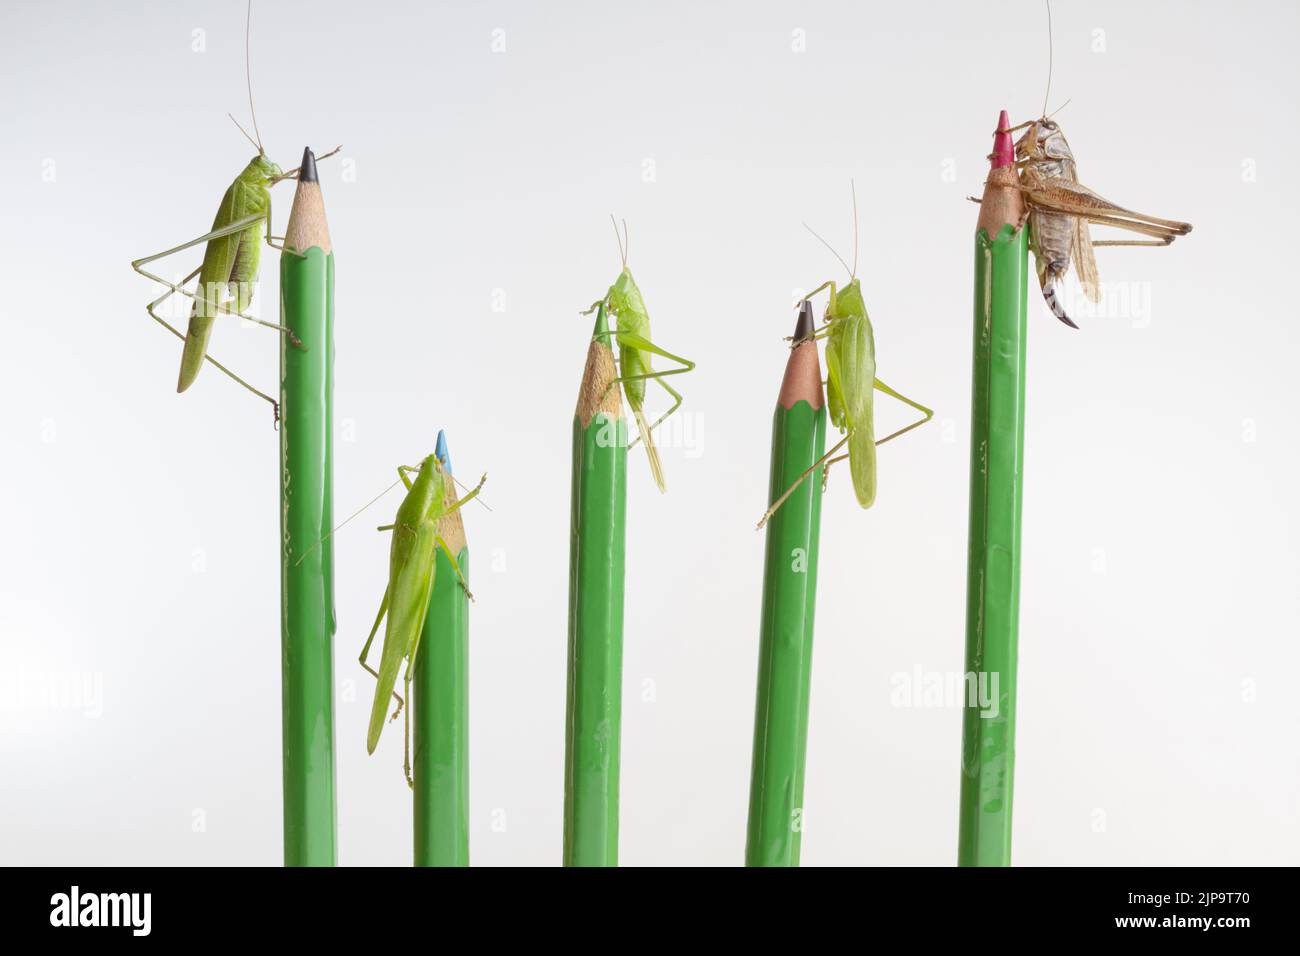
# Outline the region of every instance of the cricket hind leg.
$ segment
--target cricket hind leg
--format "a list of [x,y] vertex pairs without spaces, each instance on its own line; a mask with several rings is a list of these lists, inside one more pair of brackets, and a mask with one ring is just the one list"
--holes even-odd
[[[245,389],[271,404],[273,411],[273,421],[277,428],[280,420],[280,410],[279,403],[270,396],[262,392],[250,384],[209,354],[205,354],[204,359]],[[166,293],[146,305],[146,310],[149,316],[184,343],[186,336],[160,316],[153,310],[167,300],[172,295],[176,293],[170,289]],[[186,281],[197,274],[197,270],[183,281]]]
[[[659,375],[653,379],[658,384],[673,398],[673,405],[655,421],[650,426],[651,432],[679,409],[683,402],[683,396],[664,380],[664,375]],[[691,369],[682,369],[675,372],[671,371],[665,374],[677,374]],[[630,443],[629,447],[633,447],[639,439],[639,436]]]
[[263,214],[256,214],[236,221],[228,225],[211,231],[189,241],[151,255],[132,261],[132,269],[149,277],[149,273],[140,267],[144,265],[208,241],[237,233],[266,218]]
[[[168,288],[174,293],[179,293],[197,301],[198,296],[180,287],[195,276],[199,270],[187,277],[179,286],[143,268],[147,264],[200,244],[237,233],[262,220],[267,222],[269,235],[270,215],[257,214],[236,221],[224,227],[212,230],[194,239],[149,256],[132,261],[131,266],[138,273]],[[296,347],[301,347],[301,343],[291,329],[246,315],[240,310],[232,310],[226,306],[214,305],[214,310],[219,313],[235,315],[246,320],[287,334]]]
[[1161,247],[1170,245],[1180,235],[1184,234],[1171,229],[1123,220],[1110,216],[1087,216],[1089,223],[1126,229],[1154,238],[1142,240],[1092,240],[1093,247],[1134,246],[1154,246]]
[[1169,245],[1172,240],[1101,240],[1091,242],[1094,247],[1137,246],[1156,246],[1161,247]]
[[[404,763],[403,768],[409,789],[414,790],[414,782],[411,765],[410,744],[410,707],[407,707],[404,722]],[[408,662],[404,678],[404,688],[408,700],[410,699],[411,669],[414,665],[413,656]]]
[[[629,378],[645,377],[654,381],[662,387],[673,398],[673,405],[665,412],[648,427],[647,433],[651,433],[661,424],[677,411],[683,403],[683,396],[662,379],[666,376],[684,373],[691,370],[692,367],[655,373],[650,373],[645,376],[633,376]],[[641,439],[639,434],[629,442],[628,449],[633,448]]]
[[[214,314],[234,316],[263,327],[271,329],[287,336],[291,344],[296,348],[303,349],[303,344],[291,328],[251,316],[242,310],[248,306],[237,299],[235,308],[226,304],[214,303],[205,294],[202,299],[204,310],[211,310]],[[141,268],[135,271],[160,284],[168,287],[169,291],[163,298],[171,294],[179,294],[195,301],[200,301],[200,293],[187,290],[182,286],[201,271],[201,266],[179,285],[170,282]],[[156,304],[162,300],[154,300]]]
[[[380,608],[370,633],[359,655],[359,664],[378,681],[380,675],[368,663],[368,654],[378,629],[388,610],[389,600],[389,593],[386,587]],[[394,690],[392,695],[398,704],[390,718],[390,722],[396,719],[403,709],[404,699]]]
[[[678,410],[683,401],[683,396],[663,380],[668,377],[687,373],[695,369],[696,363],[667,351],[635,333],[617,333],[619,343],[678,363],[683,367],[618,377],[610,383],[609,388],[613,388],[616,384],[641,380],[657,382],[675,400],[670,408],[649,426],[648,431],[652,431]],[[640,440],[639,436],[628,444],[631,449]]]
[[[410,747],[410,718],[412,706],[407,706],[404,721],[404,772],[409,788],[414,789]],[[422,629],[416,633],[414,642],[407,658],[407,665],[404,676],[404,689],[407,701],[411,700],[411,689],[412,669],[416,666],[422,635]]]
[[768,509],[761,518],[757,525],[755,530],[761,530],[774,514],[804,481],[820,467],[838,459],[833,457],[848,441],[848,435],[846,435],[820,458],[805,470],[791,485]]
[[1137,244],[1144,245],[1170,245],[1176,238],[1187,233],[1170,227],[1131,220],[1120,216],[1108,215],[1087,215],[1082,217],[1091,223],[1119,228],[1152,237],[1150,240],[1110,240],[1094,241],[1093,245]]
[[[415,633],[414,641],[407,657],[407,665],[404,676],[404,690],[408,701],[412,699],[411,690],[412,671],[418,660],[418,654],[421,644],[423,628]],[[404,720],[404,773],[409,787],[414,790],[410,746],[410,724],[412,705],[406,708],[406,714]]]
[[[891,433],[875,442],[877,447],[921,426],[933,418],[933,410],[901,394],[877,378],[873,383],[875,388],[899,400],[921,412],[923,417],[912,423]],[[825,488],[831,466],[848,458],[847,453],[830,459],[825,465],[826,469],[823,474],[823,488]]]
[[[142,267],[147,264],[208,241],[237,233],[264,218],[261,214],[238,220],[224,227],[213,230],[189,241],[131,262],[134,271],[166,287],[168,291],[145,306],[150,317],[184,342],[186,337],[153,310],[172,295],[178,293],[193,299],[196,295],[184,289],[183,285],[200,273],[201,267],[190,274],[178,285],[162,278]],[[205,354],[204,358],[242,387],[271,404],[273,409],[273,422],[277,428],[280,418],[280,409],[277,401],[254,387],[210,355]],[[259,320],[244,316],[252,321],[267,325]],[[282,328],[271,324],[271,328]]]

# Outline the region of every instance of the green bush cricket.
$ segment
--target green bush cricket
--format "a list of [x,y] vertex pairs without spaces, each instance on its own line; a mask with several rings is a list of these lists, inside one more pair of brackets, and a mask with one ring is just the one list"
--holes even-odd
[[[167,288],[166,292],[146,305],[148,315],[185,343],[176,391],[183,392],[195,381],[205,359],[245,388],[272,404],[276,423],[279,418],[278,403],[206,353],[215,318],[221,314],[233,315],[285,334],[294,346],[303,347],[291,329],[244,314],[251,303],[259,272],[262,239],[273,248],[283,250],[283,238],[271,235],[271,204],[269,188],[282,180],[297,178],[298,168],[284,172],[265,155],[253,107],[251,77],[248,66],[248,45],[251,34],[251,0],[246,28],[246,73],[255,139],[231,116],[232,120],[259,151],[225,192],[210,231],[194,239],[130,263],[137,272]],[[177,284],[145,270],[144,265],[200,244],[207,244],[202,264]],[[154,310],[176,293],[193,299],[187,333],[183,335]],[[183,287],[197,276],[198,282],[194,292]],[[318,159],[338,153],[338,146]]]
[[[826,383],[830,422],[845,433],[844,437],[797,479],[771,506],[757,524],[760,529],[803,481],[819,467],[825,467],[823,482],[827,480],[831,465],[848,457],[855,494],[861,508],[871,508],[876,496],[876,447],[920,426],[932,418],[933,411],[896,391],[876,377],[876,358],[873,329],[867,313],[856,271],[858,250],[856,192],[853,188],[854,225],[854,265],[852,269],[825,240],[809,229],[840,261],[850,276],[848,284],[838,288],[833,279],[824,283],[804,297],[810,299],[823,290],[829,290],[825,324],[813,332],[812,339],[825,339],[828,375]],[[922,412],[922,418],[878,440],[874,436],[874,393],[877,389]],[[847,453],[834,457],[847,444]]]
[[[619,245],[622,270],[603,298],[582,314],[589,314],[602,305],[616,319],[616,327],[608,333],[617,343],[619,375],[608,387],[615,389],[621,382],[624,394],[636,420],[639,436],[630,443],[629,447],[644,441],[653,477],[661,492],[667,490],[661,461],[651,432],[680,408],[683,396],[664,380],[668,376],[683,374],[695,369],[695,363],[666,351],[653,343],[650,338],[650,322],[642,295],[627,265],[627,226],[624,220],[623,235],[619,236],[617,221],[613,225]],[[673,405],[652,424],[648,424],[643,410],[647,381],[656,381],[673,399]],[[683,367],[656,372],[651,369],[651,355],[657,355],[677,363]]]
[[[360,664],[378,680],[367,731],[367,751],[373,755],[384,727],[389,696],[398,701],[390,719],[395,719],[403,708],[404,698],[396,693],[395,686],[402,660],[407,662],[404,678],[406,697],[409,701],[410,683],[436,572],[435,552],[441,549],[449,559],[468,595],[469,591],[454,554],[439,533],[439,521],[477,496],[486,479],[486,474],[474,489],[457,501],[452,476],[440,464],[435,454],[427,455],[418,467],[400,465],[397,475],[408,491],[399,507],[393,524],[382,526],[378,530],[391,532],[389,579],[375,622],[360,654]],[[367,663],[370,648],[384,617],[388,617],[378,672]],[[414,786],[411,770],[408,708],[405,725],[404,768],[408,784]],[[413,482],[407,475],[415,473]]]

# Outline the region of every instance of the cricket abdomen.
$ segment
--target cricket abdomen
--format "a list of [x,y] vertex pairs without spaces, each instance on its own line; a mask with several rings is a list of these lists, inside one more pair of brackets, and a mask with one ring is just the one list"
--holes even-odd
[[1064,280],[1071,263],[1071,252],[1074,233],[1074,220],[1070,216],[1048,213],[1035,209],[1031,214],[1036,268],[1045,302],[1054,315],[1065,324],[1073,328],[1079,328],[1069,317],[1056,291],[1056,284]]

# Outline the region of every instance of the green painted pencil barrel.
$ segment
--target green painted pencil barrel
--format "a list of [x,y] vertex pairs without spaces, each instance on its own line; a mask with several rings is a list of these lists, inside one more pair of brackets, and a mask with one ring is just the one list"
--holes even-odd
[[[821,469],[817,470],[786,501],[767,523],[763,602],[746,850],[746,866],[798,866],[800,854],[804,779],[809,703],[821,496]],[[824,451],[826,408],[813,409],[806,401],[797,401],[789,411],[778,404],[774,417],[768,502],[775,500],[821,457]]]
[[598,412],[584,429],[578,419],[574,421],[566,726],[565,811],[563,861],[566,866],[616,866],[618,861],[619,771],[621,713],[627,429],[626,422]]
[[991,240],[982,228],[976,235],[971,459],[965,673],[975,675],[976,687],[996,692],[996,705],[985,710],[967,696],[964,707],[958,862],[964,866],[1010,865],[1013,793],[1025,389],[1028,256],[1027,229],[1016,231],[1007,225]]
[[[414,786],[414,858],[416,866],[469,866],[468,736],[468,598],[447,555],[440,550],[435,554],[436,568],[434,585],[417,655],[413,692]],[[456,559],[467,580],[469,575],[469,548],[462,548]]]
[[296,348],[281,336],[281,586],[284,861],[287,866],[330,866],[336,863],[332,643],[334,628],[332,539],[327,537],[332,527],[333,256],[313,247],[302,256],[285,252],[281,259],[281,320],[295,332],[305,348]]

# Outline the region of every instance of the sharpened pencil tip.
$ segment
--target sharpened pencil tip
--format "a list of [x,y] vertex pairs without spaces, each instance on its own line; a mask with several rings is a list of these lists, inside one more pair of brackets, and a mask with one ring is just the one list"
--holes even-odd
[[305,147],[300,167],[298,178],[299,182],[318,182],[318,176],[315,157],[310,147]]
[[991,169],[999,169],[1012,165],[1014,161],[1014,145],[1010,130],[1011,123],[1007,110],[1001,110],[997,128],[995,133],[993,151],[991,157]]
[[793,341],[797,344],[812,335],[815,325],[811,300],[804,299],[800,304],[799,311],[793,336]]
[[435,456],[439,462],[444,471],[451,473],[452,471],[448,448],[443,430],[439,430],[436,442],[435,451]]

